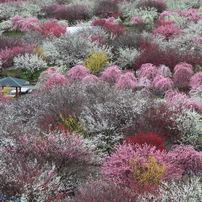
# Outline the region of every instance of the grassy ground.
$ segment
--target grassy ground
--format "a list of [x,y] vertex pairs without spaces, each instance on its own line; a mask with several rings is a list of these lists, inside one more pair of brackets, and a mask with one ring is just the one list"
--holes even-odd
[[31,74],[32,73],[26,73],[22,71],[17,69],[15,70],[9,70],[5,72],[3,72],[2,71],[1,76],[8,76],[22,79],[26,80],[30,82],[34,82],[38,80],[38,76],[39,77],[41,72],[46,70],[46,68],[44,68],[38,71],[39,72],[34,73],[33,78],[30,77],[32,77]]

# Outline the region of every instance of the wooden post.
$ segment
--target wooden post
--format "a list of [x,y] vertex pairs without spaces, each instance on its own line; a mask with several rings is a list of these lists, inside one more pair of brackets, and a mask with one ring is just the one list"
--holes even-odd
[[18,87],[16,87],[16,99],[18,99]]

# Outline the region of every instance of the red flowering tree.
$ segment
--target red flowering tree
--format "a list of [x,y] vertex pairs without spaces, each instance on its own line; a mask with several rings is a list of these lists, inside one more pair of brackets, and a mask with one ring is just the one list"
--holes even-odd
[[165,24],[167,25],[162,25],[157,27],[153,32],[155,34],[160,34],[164,36],[165,36],[165,40],[168,40],[173,37],[177,35],[181,32],[183,31],[178,27],[173,24]]
[[39,25],[39,26],[38,28],[37,26],[35,30],[40,33],[46,37],[49,37],[54,36],[59,37],[60,35],[65,33],[66,31],[66,26],[58,24],[58,21],[54,19],[55,20],[51,20]]
[[92,22],[92,26],[100,26],[102,27],[111,33],[116,34],[114,35],[119,35],[125,32],[126,30],[126,28],[117,24],[116,20],[112,17],[110,18],[106,18],[108,19],[102,18],[104,19],[95,18]]
[[164,138],[159,136],[152,132],[141,132],[139,133],[138,133],[134,135],[129,136],[124,139],[127,143],[129,143],[133,145],[137,144],[144,145],[146,143],[153,146],[157,146],[155,147],[160,150],[164,150],[166,149],[164,145],[163,146]]

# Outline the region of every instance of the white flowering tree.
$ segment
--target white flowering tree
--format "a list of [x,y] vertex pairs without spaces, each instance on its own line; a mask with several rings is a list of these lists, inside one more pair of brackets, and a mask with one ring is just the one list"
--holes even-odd
[[30,54],[26,53],[25,55],[21,55],[14,57],[13,62],[14,60],[14,68],[16,69],[20,69],[24,71],[25,73],[30,74],[30,79],[33,79],[33,75],[38,71],[43,68],[45,68],[47,67],[47,63],[40,57],[38,55]]

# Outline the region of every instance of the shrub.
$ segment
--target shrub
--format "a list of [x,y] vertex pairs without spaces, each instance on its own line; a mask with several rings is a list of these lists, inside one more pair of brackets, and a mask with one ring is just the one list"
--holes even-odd
[[50,74],[47,81],[46,82],[45,86],[48,88],[49,88],[53,85],[62,85],[66,83],[68,83],[68,82],[67,78],[63,75],[57,73],[53,73],[51,74]]
[[78,116],[77,118],[76,115],[70,115],[66,118],[65,119],[61,113],[60,115],[61,121],[59,125],[64,125],[67,130],[71,133],[82,134],[84,134],[84,131],[81,126],[79,122]]
[[120,186],[115,183],[107,181],[107,180],[100,179],[96,180],[90,179],[89,181],[80,187],[75,195],[76,196],[71,199],[70,198],[70,202],[101,202],[99,201],[106,202],[108,201],[113,202],[118,202],[129,201],[138,202],[138,195],[134,190],[130,190],[126,188]]
[[170,78],[166,78],[160,75],[161,76],[156,76],[153,81],[153,86],[155,89],[156,90],[163,91],[163,92],[174,87],[174,83],[173,82]]
[[70,82],[78,81],[83,79],[85,77],[90,73],[90,70],[87,68],[81,65],[77,65],[73,67],[67,72],[67,77]]
[[155,1],[151,0],[147,1],[147,0],[139,3],[138,3],[136,7],[139,8],[152,8],[152,7],[156,9],[158,13],[162,13],[165,9],[166,11],[166,3],[163,1],[153,0]]
[[154,64],[152,65],[158,66],[163,64],[169,67],[172,72],[174,68],[178,63],[182,62],[185,62],[190,64],[193,66],[200,65],[201,63],[200,57],[198,53],[188,52],[180,52],[175,50],[177,49],[170,48],[166,48],[166,50],[161,49],[154,44],[148,44],[142,43],[142,49],[144,46],[144,50],[142,53],[135,62],[134,64],[134,68],[137,69],[139,69],[140,68],[142,64],[149,63]]
[[103,73],[102,74],[100,78],[100,79],[109,83],[112,84],[116,83],[121,75],[121,71],[119,67],[114,65],[113,66],[107,67]]
[[146,63],[146,64],[141,65],[140,70],[138,73],[138,77],[140,78],[145,77],[151,81],[153,81],[156,76],[160,75],[160,73],[157,68],[157,67],[150,63]]
[[129,136],[140,133],[141,132],[146,132],[144,133],[152,132],[166,140],[168,144],[176,142],[180,138],[180,134],[178,130],[177,129],[177,122],[174,120],[177,119],[178,115],[177,116],[178,111],[172,110],[164,103],[165,104],[161,103],[157,106],[153,106],[151,105],[146,108],[142,114],[141,118],[134,121],[128,126],[122,129],[125,136]]
[[[164,151],[157,150],[156,147],[147,144],[141,145],[137,144],[132,146],[132,145],[124,143],[123,145],[117,145],[114,153],[106,157],[106,161],[102,164],[102,171],[104,175],[113,182],[132,188],[131,184],[132,185],[141,181],[141,173],[140,169],[142,168],[146,170],[146,166],[150,167],[151,173],[147,173],[145,181],[149,180],[149,176],[151,176],[151,181],[154,180],[163,180],[178,179],[182,177],[183,169],[179,166],[178,166],[176,162],[172,162],[172,159],[168,160],[167,156],[167,152],[163,150]],[[159,178],[155,179],[155,173],[152,177],[153,170],[152,169],[152,164],[147,164],[150,159],[152,163],[152,157],[154,157],[153,161],[157,170],[159,167]],[[138,170],[134,169],[133,165],[131,161],[137,162]],[[143,186],[139,186],[139,190],[135,190],[138,192],[142,191]],[[150,189],[153,185],[155,184],[151,184]],[[164,170],[166,165],[166,171]],[[140,171],[140,173],[134,173]]]
[[40,25],[35,30],[40,33],[46,37],[49,37],[54,36],[59,37],[60,35],[65,33],[66,31],[66,27],[62,25],[59,25],[57,20],[51,20],[49,21],[44,23]]
[[149,157],[145,163],[142,163],[138,157],[134,159],[130,160],[130,165],[131,163],[133,175],[136,180],[140,182],[140,185],[144,187],[149,185],[152,186],[156,187],[161,184],[162,179],[163,179],[166,172],[167,166],[166,168],[166,163],[159,163],[155,157],[153,156]]
[[107,0],[103,1],[102,1],[98,3],[95,7],[94,11],[94,15],[95,15],[102,18],[115,17],[117,17],[121,15],[121,13],[119,11],[118,3],[114,1],[110,1]]
[[137,87],[137,80],[133,73],[129,72],[128,72],[124,74],[120,76],[120,77],[115,85],[118,89],[128,88],[131,89],[129,88],[133,89]]
[[129,143],[133,145],[137,144],[144,145],[145,143],[149,145],[155,146],[157,149],[161,150],[165,150],[165,146],[163,145],[164,139],[164,138],[159,136],[152,132],[142,132],[132,135],[129,136],[124,139],[127,143]]
[[[3,166],[6,168],[4,172],[6,181],[0,188],[3,193],[7,193],[16,189],[16,193],[15,196],[18,196],[27,201],[29,199],[33,201],[35,200],[44,201],[52,199],[57,199],[56,195],[64,199],[72,188],[77,185],[77,179],[85,181],[88,175],[87,173],[93,173],[94,155],[93,148],[89,148],[82,137],[72,134],[64,133],[62,134],[55,134],[43,135],[41,134],[37,136],[32,134],[20,136],[18,138],[19,144],[16,144],[8,148],[3,150],[2,154]],[[4,190],[6,184],[11,186]],[[5,162],[8,161],[8,164]]]
[[195,74],[190,78],[190,82],[189,85],[190,85],[192,90],[194,90],[201,86],[202,84],[202,72],[199,72]]
[[25,55],[20,55],[16,57],[14,57],[13,62],[14,60],[14,65],[15,69],[21,69],[26,73],[29,75],[30,73],[29,79],[31,79],[32,81],[33,77],[34,73],[35,73],[41,69],[45,68],[47,67],[47,63],[40,57],[39,57],[36,55],[26,53]]
[[176,65],[174,69],[173,80],[175,86],[179,88],[185,88],[189,87],[190,80],[192,76],[194,73],[192,67],[192,65],[185,63],[180,63]]
[[165,40],[169,40],[171,38],[175,36],[181,32],[183,31],[178,27],[173,24],[169,24],[167,25],[162,25],[157,27],[153,32],[155,34],[160,34],[164,36],[165,36]]
[[14,16],[16,17],[11,18],[11,23],[12,21],[13,25],[12,29],[15,29],[13,30],[17,29],[23,32],[29,31],[33,31],[35,30],[37,25],[39,25],[40,21],[36,18],[28,18],[27,20],[22,17],[18,16]]
[[116,35],[119,35],[125,32],[126,30],[126,28],[117,24],[114,18],[112,17],[110,18],[104,19],[106,18],[101,19],[95,18],[92,22],[92,26],[100,26],[107,30],[109,32]]
[[104,51],[94,51],[90,53],[89,56],[87,56],[84,60],[84,61],[83,65],[89,69],[91,73],[97,74],[98,73],[105,67],[106,67],[109,61],[109,58],[106,52]]
[[177,145],[172,148],[172,149],[168,154],[168,158],[170,158],[184,170],[184,174],[201,174],[202,164],[202,155],[201,153],[196,151],[192,146],[182,145]]
[[170,68],[164,65],[161,65],[157,67],[157,68],[161,74],[162,75],[165,77],[172,77],[172,74],[170,69],[168,69]]

